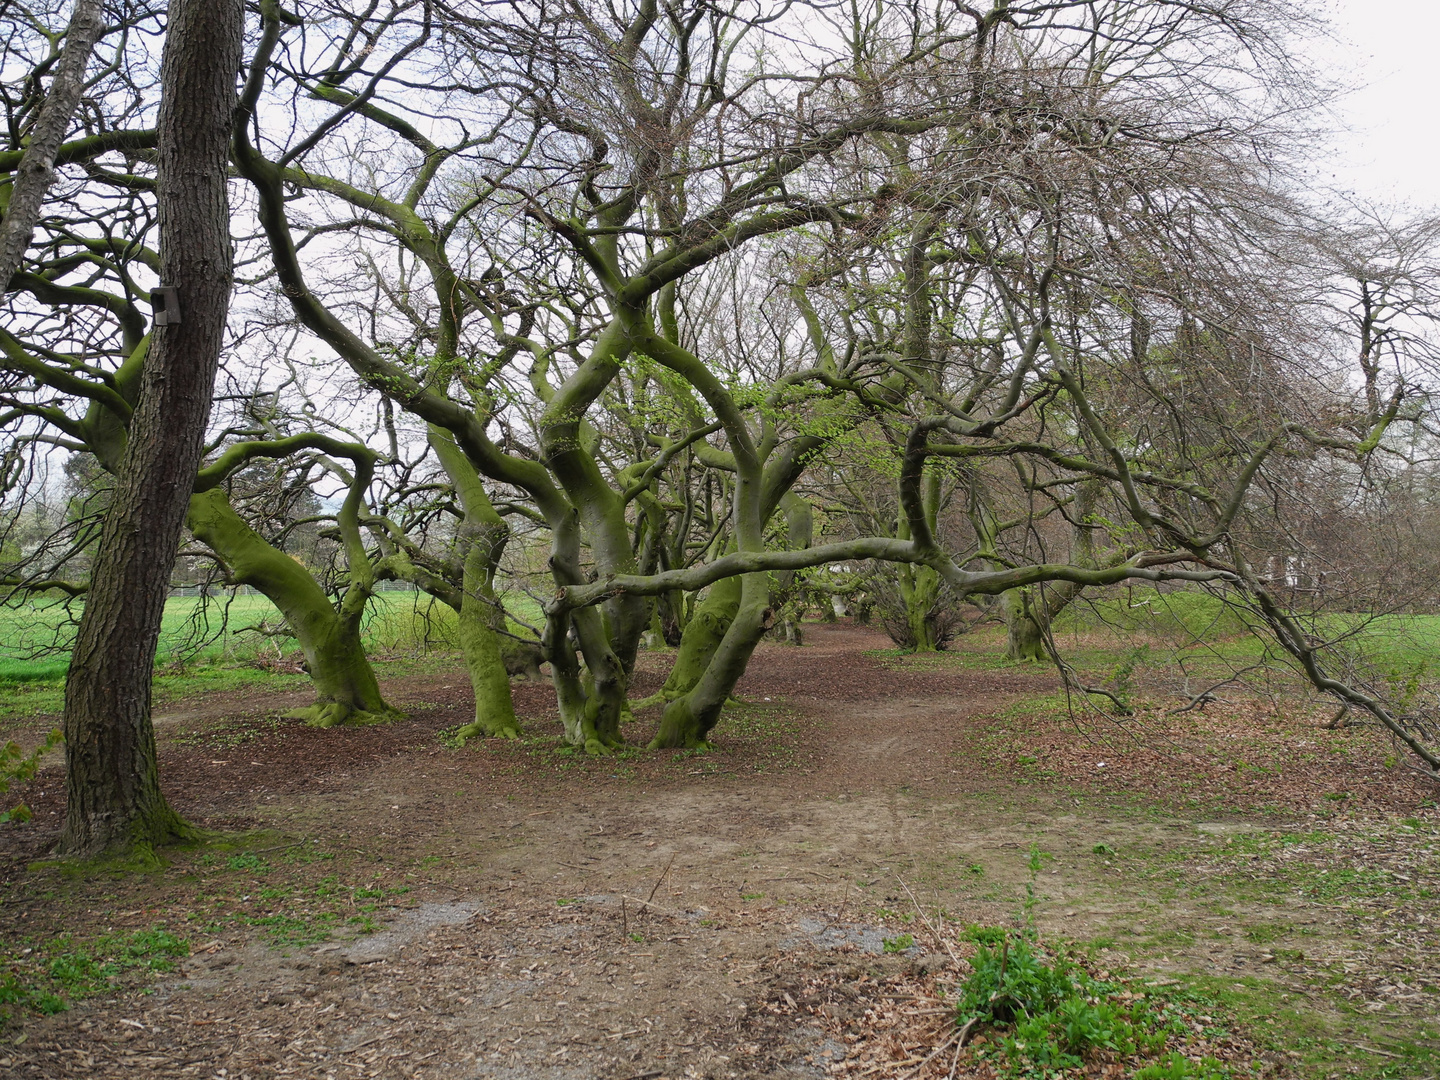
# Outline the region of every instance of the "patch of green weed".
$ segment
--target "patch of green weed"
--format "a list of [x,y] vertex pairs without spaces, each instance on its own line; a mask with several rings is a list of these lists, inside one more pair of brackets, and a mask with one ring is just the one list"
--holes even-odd
[[108,934],[86,941],[65,934],[37,948],[31,948],[0,960],[6,970],[0,976],[0,1015],[7,1019],[25,1009],[48,1015],[65,1010],[70,1003],[114,989],[125,975],[166,973],[175,970],[177,960],[190,954],[189,942],[159,925],[127,934]]

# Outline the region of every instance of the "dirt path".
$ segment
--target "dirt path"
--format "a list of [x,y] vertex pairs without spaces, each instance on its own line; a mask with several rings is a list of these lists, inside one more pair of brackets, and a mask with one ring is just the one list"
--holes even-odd
[[[166,785],[184,814],[219,828],[252,830],[241,844],[179,855],[166,874],[77,883],[54,870],[23,870],[53,832],[61,785],[51,770],[29,792],[38,828],[10,846],[2,926],[8,939],[37,941],[60,925],[118,934],[164,922],[198,945],[181,972],[46,1019],[26,1019],[20,1045],[0,1046],[0,1068],[19,1076],[602,1078],[828,1076],[848,1050],[840,1036],[864,1015],[866,988],[889,976],[953,967],[929,929],[1019,919],[1027,881],[1037,889],[1033,914],[1044,933],[1089,941],[1162,977],[1189,971],[1283,982],[1305,1001],[1304,958],[1276,966],[1291,938],[1304,937],[1307,955],[1341,959],[1365,947],[1362,934],[1305,891],[1213,896],[1194,882],[1244,877],[1251,838],[1310,828],[1313,808],[1299,804],[1260,818],[1185,812],[1062,775],[1037,780],[1022,766],[995,766],[1017,736],[1027,745],[1062,739],[1060,725],[1014,718],[1012,706],[1055,685],[1048,672],[909,665],[865,654],[888,644],[874,633],[846,626],[814,628],[806,648],[762,647],[710,754],[631,754],[595,761],[558,750],[552,738],[447,749],[439,735],[468,717],[468,689],[457,671],[389,688],[412,720],[362,731],[320,732],[265,718],[270,700],[188,710],[161,730]],[[1436,1000],[1379,969],[1368,999],[1403,1013]],[[519,686],[517,703],[537,734],[559,729],[548,687]],[[1352,787],[1372,772],[1376,751],[1360,737],[1329,766]],[[1116,754],[1075,736],[1054,754],[1060,774]],[[648,656],[639,694],[658,683],[667,658]],[[1434,948],[1433,926],[1421,912],[1415,949]],[[1440,866],[1423,854],[1404,865],[1440,879]],[[1032,844],[1043,856],[1038,876],[1028,866]],[[637,743],[657,717],[636,720]]]

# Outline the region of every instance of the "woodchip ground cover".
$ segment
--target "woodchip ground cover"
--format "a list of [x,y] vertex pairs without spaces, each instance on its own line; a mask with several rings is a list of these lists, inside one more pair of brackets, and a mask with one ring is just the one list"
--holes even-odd
[[[168,700],[159,710],[163,781],[179,809],[219,839],[175,854],[164,871],[79,878],[40,860],[58,825],[64,781],[53,762],[27,789],[33,822],[1,832],[7,1025],[0,1037],[0,1069],[18,1076],[368,1076],[601,1078],[727,1076],[982,1077],[1003,1072],[1003,1032],[986,1029],[955,1054],[953,1007],[976,951],[975,927],[1035,928],[1049,947],[1181,1016],[1175,1049],[1223,1061],[1235,1076],[1424,1077],[1438,1074],[1436,927],[1440,917],[1440,821],[1434,800],[1372,728],[1324,729],[1329,711],[1237,695],[1176,717],[1143,706],[1126,729],[1067,711],[1053,672],[996,664],[981,637],[940,658],[894,656],[871,630],[813,626],[806,647],[762,646],[709,753],[629,751],[599,760],[561,748],[550,688],[517,683],[527,739],[452,747],[446,733],[470,717],[468,682],[443,655],[392,666],[387,691],[410,719],[361,730],[320,731],[274,717],[306,696],[303,685],[251,685]],[[1100,1053],[1088,1059],[1089,1075],[1133,1076],[1136,1067]],[[637,695],[655,689],[670,660],[647,653]],[[15,717],[6,737],[37,738],[46,717]],[[641,744],[657,718],[643,711],[627,734]]]

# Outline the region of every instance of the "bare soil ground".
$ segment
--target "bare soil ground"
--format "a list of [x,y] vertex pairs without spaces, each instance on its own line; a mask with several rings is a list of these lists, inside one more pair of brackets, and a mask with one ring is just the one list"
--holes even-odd
[[[1304,710],[1284,717],[1245,701],[1118,731],[1078,724],[1043,701],[1057,689],[1053,672],[877,655],[889,642],[872,631],[843,624],[811,628],[806,647],[762,646],[708,753],[635,751],[596,760],[563,749],[549,687],[516,684],[529,739],[449,747],[443,733],[471,718],[470,689],[461,670],[444,666],[385,688],[411,719],[367,729],[320,731],[274,717],[304,695],[228,695],[172,705],[159,719],[163,782],[177,808],[218,840],[174,855],[164,872],[81,877],[43,860],[63,808],[63,773],[52,765],[22,793],[36,814],[30,826],[0,830],[0,926],[12,972],[34,974],[25,956],[53,955],[61,932],[78,942],[163,925],[193,944],[179,971],[135,976],[50,1018],[25,1013],[0,1034],[0,1076],[84,1076],[552,1078],[947,1076],[950,1054],[927,1059],[948,1023],[938,998],[965,970],[959,926],[1016,923],[1030,883],[1041,934],[1089,944],[1093,963],[1163,985],[1175,980],[1225,988],[1248,1023],[1216,1048],[1254,1075],[1425,1075],[1440,991],[1440,823],[1434,799],[1369,728],[1327,732]],[[636,696],[655,689],[671,658],[646,655]],[[659,716],[651,709],[628,736],[642,745]],[[954,1076],[990,1075],[965,1054]],[[32,739],[40,721],[11,725]]]

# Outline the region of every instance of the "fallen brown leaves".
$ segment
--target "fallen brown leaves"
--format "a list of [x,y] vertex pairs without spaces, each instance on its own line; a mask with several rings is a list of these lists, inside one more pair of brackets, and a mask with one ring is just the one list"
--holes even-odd
[[1221,702],[1178,715],[1141,707],[1133,717],[1114,717],[1089,709],[1078,695],[1070,712],[1040,712],[992,718],[979,738],[988,761],[1029,782],[1076,784],[1105,791],[1126,793],[1161,804],[1272,813],[1347,810],[1373,812],[1411,811],[1440,795],[1433,783],[1404,767],[1387,734],[1374,726],[1358,725],[1335,731],[1323,726],[1334,712],[1293,703],[1280,706],[1260,698]]
[[[809,1015],[845,1051],[815,1055],[813,1062],[842,1080],[997,1080],[1003,1074],[997,1066],[1004,1032],[981,1025],[965,1025],[957,1012],[958,989],[970,972],[968,962],[930,954],[925,962],[893,975],[859,974],[835,969],[808,974],[796,986],[773,988],[761,1007],[775,1016]],[[1282,1060],[1264,1052],[1244,1034],[1221,1027],[1220,1017],[1186,1015],[1183,1021],[1187,1032],[1166,1042],[1165,1055],[1177,1051],[1192,1061],[1211,1056],[1228,1065],[1237,1080],[1282,1075]],[[1054,1075],[1095,1080],[1118,1080],[1132,1075],[1142,1060],[1094,1051],[1083,1068]],[[1119,995],[1133,1001],[1154,992],[1137,983]],[[973,946],[965,942],[951,942],[951,952],[973,955]],[[1114,979],[1110,972],[1096,971],[1097,978]]]

